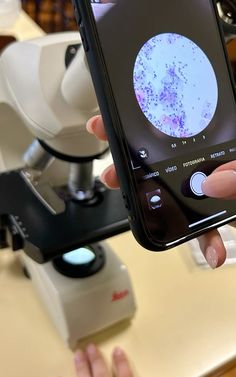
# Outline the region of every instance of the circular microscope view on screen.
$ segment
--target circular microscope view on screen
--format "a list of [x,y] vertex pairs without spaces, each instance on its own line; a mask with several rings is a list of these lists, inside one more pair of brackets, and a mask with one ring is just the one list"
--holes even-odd
[[187,138],[195,136],[204,130],[210,123],[215,113],[218,100],[218,87],[216,77],[212,66],[206,55],[197,45],[187,38],[179,34],[165,33],[156,36],[147,41],[140,50],[135,63],[133,79],[135,94],[140,107],[145,116],[152,125],[163,133],[169,136],[179,138]]

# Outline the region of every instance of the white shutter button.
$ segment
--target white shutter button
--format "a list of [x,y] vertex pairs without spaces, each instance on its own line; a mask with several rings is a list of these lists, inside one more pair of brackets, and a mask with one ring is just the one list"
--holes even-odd
[[191,176],[190,183],[190,187],[193,193],[197,196],[203,196],[204,194],[201,187],[202,183],[207,177],[203,172],[196,172]]

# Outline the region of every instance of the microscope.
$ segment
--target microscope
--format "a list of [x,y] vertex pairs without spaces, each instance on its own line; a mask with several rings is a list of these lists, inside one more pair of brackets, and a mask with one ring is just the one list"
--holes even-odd
[[[85,124],[91,116],[100,114],[93,86],[78,33],[69,32],[45,36],[34,40],[14,43],[4,50],[0,59],[0,248],[10,246],[14,251],[22,250],[21,259],[23,265],[61,336],[70,347],[74,348],[78,340],[116,323],[133,317],[136,305],[131,281],[127,268],[103,240],[112,236],[129,230],[127,215],[120,191],[107,190],[92,171],[99,170],[103,157],[109,152],[107,143],[96,139],[86,131]],[[201,258],[198,247],[195,243],[194,247]],[[206,263],[201,260],[199,264]]]
[[123,320],[133,318],[136,305],[131,281],[127,268],[103,240],[130,229],[120,190],[108,190],[93,173],[94,161],[100,159],[108,153],[108,143],[98,140],[87,132],[85,126],[87,121],[91,116],[100,114],[92,82],[78,33],[69,32],[45,36],[39,39],[13,43],[3,51],[0,60],[0,110],[1,114],[0,129],[0,248],[9,246],[14,250],[23,250],[21,258],[23,264],[60,334],[67,344],[73,348],[79,340]]

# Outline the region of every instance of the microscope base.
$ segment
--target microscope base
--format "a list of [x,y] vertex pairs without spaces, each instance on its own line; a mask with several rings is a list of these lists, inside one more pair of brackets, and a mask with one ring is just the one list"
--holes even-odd
[[55,269],[51,261],[42,265],[36,263],[26,255],[22,253],[22,264],[26,269],[40,298],[59,333],[65,342],[70,348],[75,348],[78,341],[83,338],[89,336],[117,323],[126,320],[130,320],[135,314],[136,306],[134,294],[128,270],[125,266],[108,245],[101,243],[105,257],[105,263],[104,267],[92,276],[84,278],[69,278],[64,276]]

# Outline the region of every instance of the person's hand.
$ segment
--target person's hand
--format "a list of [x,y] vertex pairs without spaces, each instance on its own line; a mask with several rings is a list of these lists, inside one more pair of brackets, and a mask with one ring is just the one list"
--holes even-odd
[[[76,369],[77,377],[112,377],[112,372],[110,372],[100,351],[95,345],[92,344],[87,347],[86,351],[78,350],[75,355],[75,365]],[[114,349],[112,356],[112,362],[116,377],[133,377],[133,374],[126,356],[123,350],[118,347]]]
[[[203,191],[207,196],[215,198],[236,199],[236,161],[234,161],[223,165],[216,169],[204,182],[202,186]],[[220,266],[224,263],[226,256],[226,251],[223,242],[219,233],[217,230],[213,230],[199,237],[198,239],[200,247],[208,263],[212,268],[216,268]],[[105,131],[103,122],[101,116],[95,116],[88,121],[87,126],[87,130],[101,140],[107,140],[107,136]],[[113,189],[119,188],[119,184],[114,165],[111,165],[101,174],[101,179],[105,185]]]

